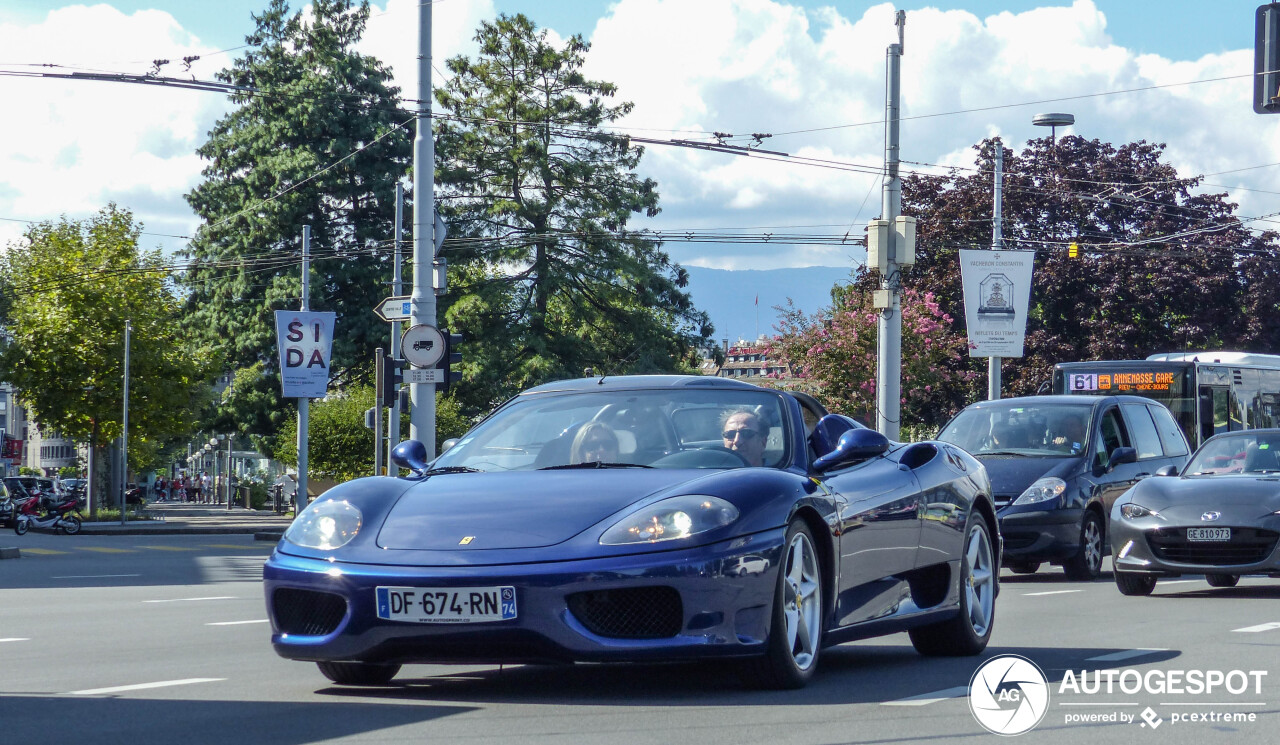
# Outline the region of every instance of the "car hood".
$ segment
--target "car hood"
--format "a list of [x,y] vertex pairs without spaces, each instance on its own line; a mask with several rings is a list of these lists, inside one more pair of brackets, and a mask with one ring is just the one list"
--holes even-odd
[[1208,510],[1257,517],[1280,510],[1280,478],[1256,478],[1245,476],[1183,477],[1154,477],[1144,480],[1130,492],[1129,500],[1158,512],[1167,520],[1178,522],[1187,521],[1199,523],[1201,515]]
[[572,470],[445,474],[431,476],[407,490],[392,507],[378,534],[377,545],[384,549],[476,551],[474,550],[536,548],[560,544],[634,503],[707,473],[703,471],[628,469]]
[[1038,479],[1048,476],[1054,476],[1066,479],[1079,463],[1079,459],[1072,457],[1034,457],[993,455],[976,457],[986,468],[992,487],[993,495],[1016,498],[1028,487]]

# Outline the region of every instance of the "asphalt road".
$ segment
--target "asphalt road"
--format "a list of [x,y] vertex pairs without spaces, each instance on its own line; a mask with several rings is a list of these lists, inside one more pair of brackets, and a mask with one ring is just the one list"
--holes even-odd
[[[803,691],[774,692],[745,690],[729,668],[711,665],[468,668],[409,665],[389,688],[359,689],[333,686],[310,664],[280,660],[271,649],[260,584],[260,565],[273,547],[248,536],[66,536],[31,533],[21,538],[0,533],[0,546],[21,546],[22,559],[0,561],[0,743],[19,745],[50,743],[149,745],[341,743],[557,743],[627,745],[632,743],[717,745],[997,741],[971,714],[967,687],[983,660],[1014,653],[1034,661],[1048,677],[1050,698],[1041,722],[1016,740],[1029,743],[1273,743],[1280,714],[1280,580],[1247,577],[1236,589],[1212,589],[1200,578],[1160,585],[1150,598],[1123,598],[1109,580],[1073,584],[1052,568],[1027,578],[1005,573],[993,641],[982,658],[925,659],[915,654],[904,634],[827,649],[816,680]],[[1248,690],[1233,694],[1220,684],[1212,695],[1121,690],[1140,676],[1167,681],[1177,671],[1257,671]],[[1111,693],[1060,689],[1083,672],[1116,676]],[[1174,721],[1194,714],[1218,721]],[[1150,707],[1155,728],[1140,717]],[[1223,722],[1222,714],[1255,720]]]

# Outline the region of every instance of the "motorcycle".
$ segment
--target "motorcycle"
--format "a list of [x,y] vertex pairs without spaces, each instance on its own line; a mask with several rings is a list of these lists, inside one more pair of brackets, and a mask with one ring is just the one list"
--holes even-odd
[[[56,527],[69,536],[81,532],[82,519],[77,510],[77,500],[73,497],[53,497],[39,498],[32,496],[23,501],[14,500],[15,511],[14,520],[14,530],[19,535],[25,535],[31,527],[43,529]],[[40,515],[41,506],[46,511]]]

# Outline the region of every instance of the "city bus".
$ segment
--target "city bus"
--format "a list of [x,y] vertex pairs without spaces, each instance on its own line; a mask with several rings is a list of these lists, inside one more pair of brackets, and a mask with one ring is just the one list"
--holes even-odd
[[1144,396],[1165,404],[1171,410],[1193,447],[1218,432],[1265,427],[1280,427],[1280,355],[1220,351],[1153,354],[1145,360],[1058,363],[1054,368],[1052,390],[1058,394],[1126,394]]

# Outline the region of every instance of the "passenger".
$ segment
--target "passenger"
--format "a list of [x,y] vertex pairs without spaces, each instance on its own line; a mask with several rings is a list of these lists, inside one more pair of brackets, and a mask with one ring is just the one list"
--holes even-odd
[[724,446],[741,457],[751,466],[764,466],[764,453],[767,437],[767,433],[759,416],[750,411],[743,409],[729,412],[724,420],[722,431]]
[[609,426],[601,422],[589,422],[581,427],[573,439],[570,454],[570,464],[594,462],[607,463],[617,462],[619,454],[619,445],[617,436]]

